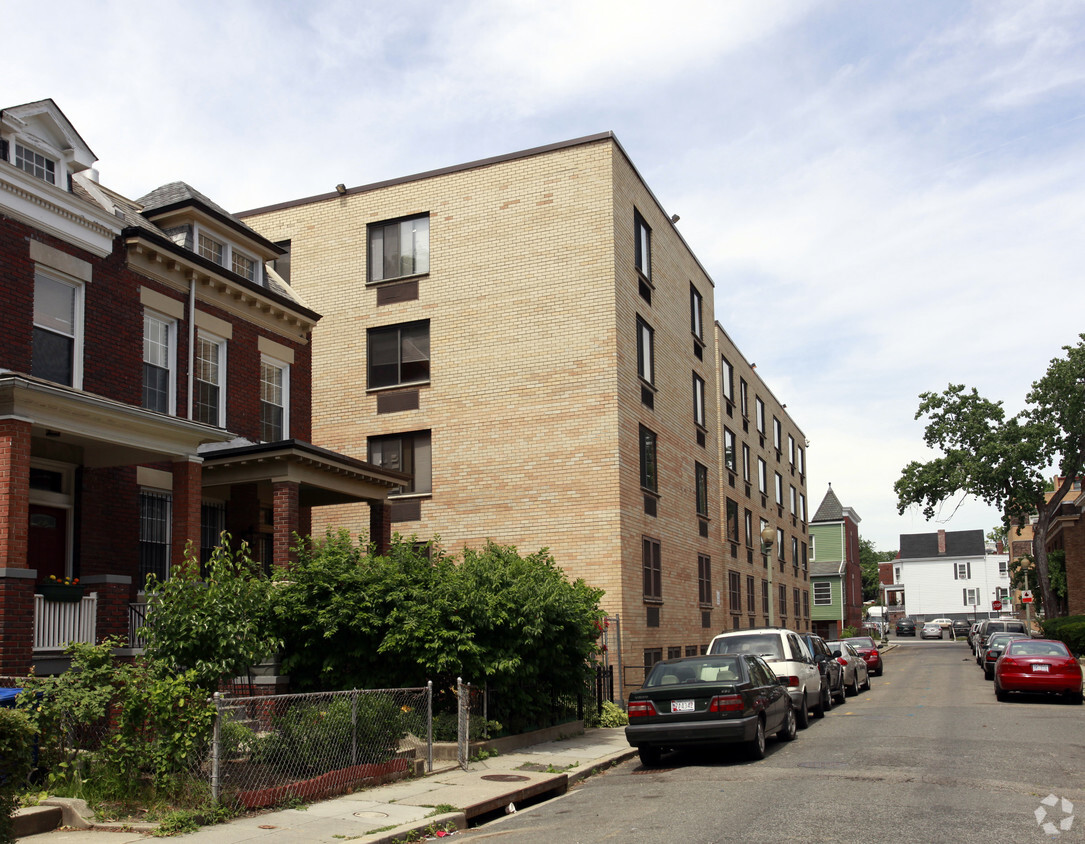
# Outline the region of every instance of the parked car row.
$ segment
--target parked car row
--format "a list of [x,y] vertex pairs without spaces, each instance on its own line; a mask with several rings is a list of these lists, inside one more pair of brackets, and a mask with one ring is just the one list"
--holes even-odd
[[627,737],[645,766],[657,765],[664,750],[693,746],[741,744],[751,758],[759,759],[765,756],[767,735],[788,742],[809,725],[810,715],[824,717],[834,703],[870,687],[870,673],[882,674],[881,656],[873,639],[865,636],[830,643],[813,634],[801,634],[782,628],[755,628],[716,635],[705,654],[658,661],[647,674],[643,686],[629,695]]
[[897,620],[895,627],[896,636],[919,636],[925,639],[940,639],[947,638],[962,639],[968,635],[971,624],[967,619],[937,618],[927,622],[918,623],[914,617],[904,616]]
[[1083,701],[1083,676],[1080,664],[1063,642],[1051,639],[1032,638],[1024,622],[1013,619],[992,619],[974,624],[969,636],[977,664],[983,669],[985,679],[993,682],[996,699],[1006,701],[1013,692],[1058,694],[1070,703],[1080,705]]

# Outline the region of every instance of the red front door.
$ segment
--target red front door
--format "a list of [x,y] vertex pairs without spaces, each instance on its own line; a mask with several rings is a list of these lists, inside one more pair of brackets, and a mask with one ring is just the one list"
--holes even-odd
[[67,531],[68,511],[60,508],[29,504],[28,566],[37,570],[37,578],[39,582],[48,580],[51,574],[59,579],[66,576],[67,552]]

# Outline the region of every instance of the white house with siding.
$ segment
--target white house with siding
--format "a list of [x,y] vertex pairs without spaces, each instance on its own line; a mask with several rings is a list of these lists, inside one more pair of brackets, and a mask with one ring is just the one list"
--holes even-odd
[[994,553],[986,546],[983,530],[951,531],[939,530],[935,533],[901,534],[899,557],[893,563],[893,585],[883,586],[890,604],[904,602],[907,614],[920,621],[941,618],[973,620],[999,616],[1001,612],[994,609],[993,602],[997,600],[1008,608],[1010,589],[1007,553]]

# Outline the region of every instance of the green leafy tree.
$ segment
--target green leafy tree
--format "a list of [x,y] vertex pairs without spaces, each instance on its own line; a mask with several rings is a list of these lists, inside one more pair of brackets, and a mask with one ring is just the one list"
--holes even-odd
[[147,620],[142,632],[146,639],[146,655],[149,660],[162,664],[177,672],[192,671],[196,682],[204,689],[214,691],[223,679],[243,675],[253,666],[275,653],[281,641],[269,630],[270,583],[250,557],[245,543],[236,552],[231,549],[228,534],[223,534],[223,544],[216,548],[203,570],[189,543],[182,563],[172,569],[170,579],[159,581],[151,574],[147,587],[148,595]]
[[860,566],[862,574],[863,596],[864,601],[877,600],[881,598],[879,567],[879,563],[891,561],[896,558],[897,551],[878,551],[871,540],[860,537],[859,541],[860,557]]
[[[1045,540],[1054,516],[1085,464],[1085,341],[1083,334],[1076,345],[1064,347],[1065,357],[1052,359],[1044,376],[1033,384],[1022,412],[1007,419],[1001,402],[993,402],[962,385],[951,385],[941,393],[922,393],[916,419],[928,417],[923,441],[943,455],[925,462],[913,461],[906,465],[894,487],[898,497],[898,512],[917,504],[928,519],[935,517],[935,507],[959,494],[970,494],[998,508],[1004,515],[1004,527],[1009,531],[1012,524],[1026,524],[1035,513],[1034,544],[1035,567],[1044,606],[1054,613],[1059,605],[1053,591]],[[1053,466],[1061,479],[1051,498],[1045,501],[1046,474]]]

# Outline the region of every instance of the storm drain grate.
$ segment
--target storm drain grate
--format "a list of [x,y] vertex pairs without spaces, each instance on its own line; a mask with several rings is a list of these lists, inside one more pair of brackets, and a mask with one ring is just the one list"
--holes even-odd
[[493,774],[483,776],[480,778],[487,781],[504,782],[518,782],[531,780],[530,778],[525,776],[510,774]]

